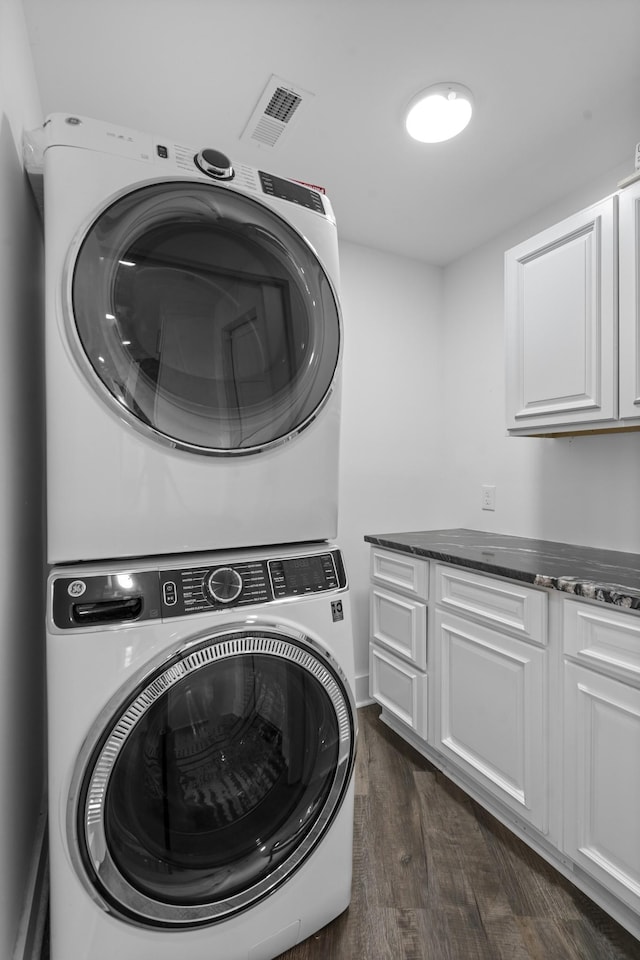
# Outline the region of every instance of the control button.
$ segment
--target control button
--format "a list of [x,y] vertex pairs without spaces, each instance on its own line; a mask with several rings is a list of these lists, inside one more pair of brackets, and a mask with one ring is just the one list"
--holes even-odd
[[212,571],[206,579],[206,589],[210,596],[215,602],[224,603],[229,603],[235,600],[241,594],[243,582],[239,573],[231,567],[221,567]]
[[177,602],[177,588],[174,581],[168,581],[163,584],[163,598],[166,605],[171,606],[175,605]]
[[205,148],[198,153],[194,159],[196,164],[202,172],[216,179],[225,180],[229,180],[233,178],[235,173],[228,157],[219,151],[209,148]]
[[166,146],[162,145],[157,145],[157,153],[160,158],[164,159],[168,159],[168,150]]

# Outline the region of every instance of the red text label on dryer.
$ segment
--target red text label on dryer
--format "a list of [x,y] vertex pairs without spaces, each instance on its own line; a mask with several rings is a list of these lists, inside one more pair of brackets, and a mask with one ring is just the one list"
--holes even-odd
[[311,189],[322,194],[326,194],[326,190],[324,187],[303,181],[298,180],[294,179],[293,182],[294,182]]

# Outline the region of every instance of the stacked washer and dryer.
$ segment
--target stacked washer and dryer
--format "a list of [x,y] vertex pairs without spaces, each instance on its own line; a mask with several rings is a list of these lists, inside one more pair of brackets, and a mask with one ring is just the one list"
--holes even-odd
[[336,224],[328,198],[311,187],[231,162],[215,149],[197,149],[86,118],[56,114],[25,141],[26,164],[36,195],[45,199],[48,578],[47,644],[51,895],[51,960],[271,960],[345,910],[350,900],[355,742],[354,666],[347,577],[336,537],[341,341]]

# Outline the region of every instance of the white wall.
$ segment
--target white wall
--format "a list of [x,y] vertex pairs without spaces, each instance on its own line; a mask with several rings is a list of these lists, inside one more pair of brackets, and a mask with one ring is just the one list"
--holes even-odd
[[[608,172],[599,182],[584,189],[450,266],[445,272],[443,330],[445,440],[442,455],[447,468],[442,492],[450,525],[637,552],[640,548],[640,433],[558,439],[510,438],[505,435],[503,318],[503,255],[510,246],[614,191],[620,178],[632,172],[632,157],[628,168]],[[497,485],[496,513],[480,510],[480,487],[483,482]]]
[[365,679],[358,684],[358,699],[367,696],[368,652],[368,602],[369,550],[363,535],[433,527],[440,524],[441,481],[437,448],[441,409],[439,376],[441,355],[442,271],[438,268],[343,241],[340,246],[341,268],[341,295],[345,336],[343,383],[340,502],[338,542],[344,551],[350,582],[356,646],[356,675]]
[[[366,697],[368,626],[368,547],[363,540],[364,534],[448,527],[463,527],[638,552],[640,545],[640,433],[560,439],[509,438],[505,430],[505,402],[503,276],[505,250],[536,232],[615,190],[628,169],[616,169],[443,270],[346,242],[341,243],[342,298],[346,338],[341,463],[339,542],[345,552],[351,584],[359,699]],[[483,482],[497,485],[496,512],[482,511],[480,497]]]
[[44,714],[42,460],[41,410],[42,392],[41,289],[42,267],[40,226],[22,171],[20,156],[22,128],[37,126],[42,120],[20,0],[0,0],[0,323],[3,336],[0,357],[0,577],[2,602],[0,606],[0,958],[10,958],[16,940],[38,825],[44,778],[43,719]]

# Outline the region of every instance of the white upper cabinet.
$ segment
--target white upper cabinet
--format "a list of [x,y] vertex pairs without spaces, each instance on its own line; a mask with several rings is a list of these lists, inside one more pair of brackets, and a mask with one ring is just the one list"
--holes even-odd
[[507,427],[511,433],[538,434],[602,428],[615,423],[618,417],[617,338],[617,196],[612,196],[551,227],[508,251],[505,256],[505,297],[507,364]]
[[619,194],[619,274],[620,282],[619,305],[620,376],[620,402],[619,417],[624,418],[640,418],[640,297],[639,284],[640,258],[640,181],[637,181]]

